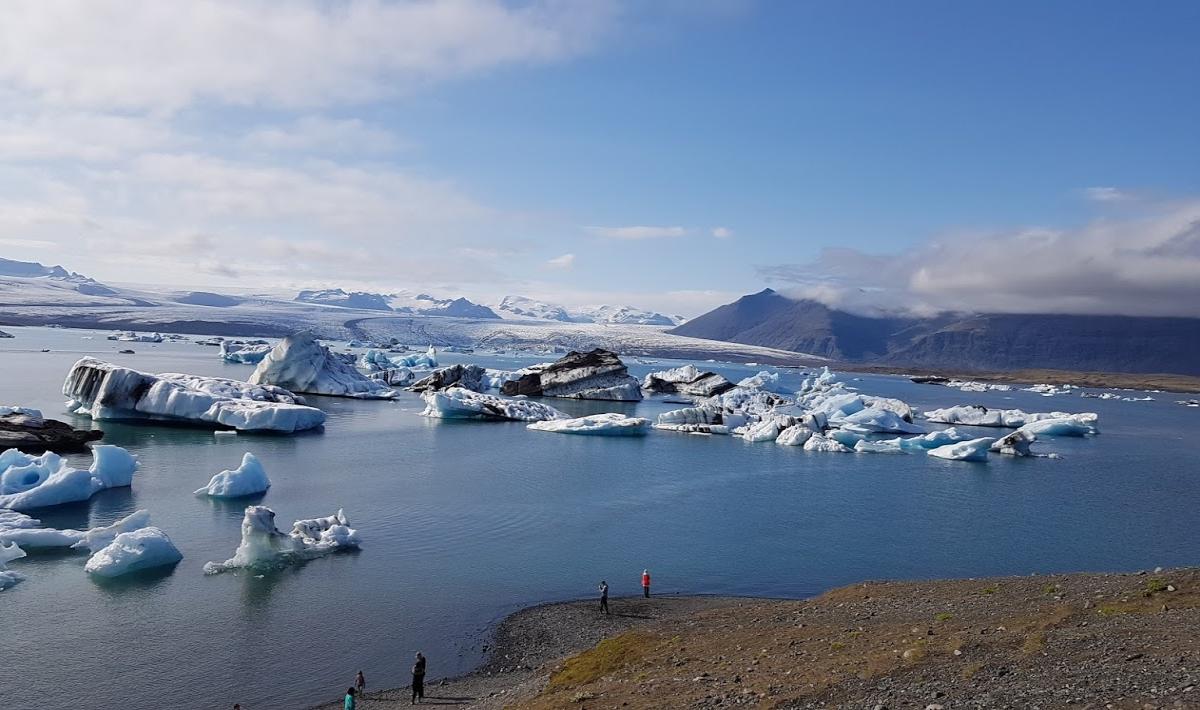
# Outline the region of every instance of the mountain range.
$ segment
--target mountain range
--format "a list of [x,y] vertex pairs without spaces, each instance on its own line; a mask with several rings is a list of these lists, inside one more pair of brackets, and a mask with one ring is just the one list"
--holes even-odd
[[811,353],[847,362],[960,371],[1000,371],[1026,369],[1049,369],[1101,372],[1200,374],[1200,319],[1187,318],[1054,314],[942,314],[930,317],[898,315],[866,316],[835,309],[816,301],[789,298],[769,288],[717,308],[669,331],[673,334]]

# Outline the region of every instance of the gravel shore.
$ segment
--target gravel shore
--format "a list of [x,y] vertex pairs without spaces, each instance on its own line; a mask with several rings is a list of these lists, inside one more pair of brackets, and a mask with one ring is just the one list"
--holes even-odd
[[[488,662],[473,674],[427,685],[425,703],[480,708],[641,708],[754,706],[776,708],[942,708],[1200,708],[1200,569],[1180,569],[1126,574],[1079,574],[917,582],[869,582],[839,589],[810,600],[795,601],[701,597],[612,599],[613,616],[599,615],[594,600],[543,605],[523,610],[505,619],[495,630]],[[389,708],[410,702],[407,689],[369,693],[359,708]]]

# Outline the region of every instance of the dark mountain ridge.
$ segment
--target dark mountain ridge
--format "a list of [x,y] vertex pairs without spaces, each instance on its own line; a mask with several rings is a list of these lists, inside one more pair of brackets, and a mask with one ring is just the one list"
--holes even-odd
[[720,307],[669,331],[674,334],[805,352],[849,362],[929,368],[988,371],[1041,368],[1063,370],[1200,375],[1200,318],[1050,314],[944,314],[927,318],[904,316],[862,316],[834,309],[815,301],[790,299],[768,288]]

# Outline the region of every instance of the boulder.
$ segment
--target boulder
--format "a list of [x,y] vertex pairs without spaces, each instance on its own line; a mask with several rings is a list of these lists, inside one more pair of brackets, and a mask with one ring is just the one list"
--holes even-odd
[[86,450],[88,442],[99,440],[103,435],[102,431],[89,429],[77,430],[64,422],[52,419],[46,419],[24,411],[7,414],[0,414],[0,451],[13,448],[32,453],[38,453],[46,451],[61,452],[73,452]]
[[600,348],[586,353],[574,351],[553,363],[534,366],[520,371],[518,378],[504,383],[501,390],[503,394],[510,396],[520,395],[620,401],[640,401],[642,397],[640,384],[637,379],[629,375],[626,367],[615,353]]

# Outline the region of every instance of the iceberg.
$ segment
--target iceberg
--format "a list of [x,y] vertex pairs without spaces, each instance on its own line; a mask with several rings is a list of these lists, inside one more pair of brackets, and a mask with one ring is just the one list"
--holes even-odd
[[140,510],[107,526],[101,526],[85,530],[43,528],[40,521],[29,516],[9,511],[0,511],[0,543],[16,543],[27,549],[66,548],[79,550],[86,549],[93,553],[109,544],[121,533],[130,532],[149,526],[151,520],[147,510]]
[[501,393],[509,396],[520,395],[619,401],[639,401],[643,398],[639,381],[628,374],[626,367],[615,353],[599,348],[586,353],[573,351],[553,363],[537,365],[519,371],[517,378],[503,383]]
[[524,399],[509,399],[493,395],[475,392],[458,387],[452,387],[443,391],[429,391],[421,395],[427,405],[421,415],[434,418],[455,419],[506,420],[533,422],[570,419],[566,414],[552,407]]
[[792,421],[781,421],[777,418],[771,417],[755,423],[747,425],[742,433],[742,438],[746,441],[754,443],[760,442],[775,441],[783,430],[794,424]]
[[222,562],[207,562],[204,566],[205,574],[214,574],[241,568],[267,569],[300,562],[341,550],[357,548],[360,543],[356,530],[351,527],[342,509],[330,517],[295,521],[291,534],[285,534],[275,527],[275,512],[264,506],[251,506],[246,508],[241,526],[241,541],[232,558]]
[[995,441],[990,447],[990,451],[1004,455],[1024,457],[1033,455],[1030,449],[1031,444],[1036,441],[1036,435],[1027,432],[1023,429],[1019,429]]
[[256,364],[262,361],[272,348],[270,344],[240,344],[229,341],[221,341],[219,348],[219,355],[225,362],[244,364]]
[[129,331],[111,333],[106,339],[112,341],[159,343],[163,342],[163,337],[157,333],[148,334]]
[[1058,419],[1076,417],[1088,417],[1093,424],[1098,419],[1098,415],[1091,413],[1076,415],[1063,412],[1027,413],[1018,409],[990,409],[981,405],[966,405],[928,411],[923,414],[930,421],[943,423],[976,426],[1018,428],[1032,422],[1049,419]]
[[747,377],[739,381],[736,386],[741,388],[774,392],[780,394],[791,394],[790,391],[780,386],[780,377],[778,373],[767,371],[761,371],[753,376]]
[[832,429],[826,432],[825,436],[839,442],[849,449],[853,449],[859,442],[865,439],[865,436],[859,433],[844,429]]
[[721,375],[711,372],[702,372],[690,364],[676,368],[650,373],[645,376],[641,386],[645,391],[661,394],[679,394],[696,397],[709,397],[731,390],[735,386]]
[[1052,436],[1071,436],[1078,437],[1094,435],[1100,433],[1097,424],[1098,416],[1093,413],[1081,413],[1034,420],[1022,426],[1019,431],[1035,436],[1039,435]]
[[152,375],[91,358],[83,358],[74,364],[63,385],[63,394],[70,397],[67,408],[97,420],[140,420],[181,421],[248,431],[276,431],[289,433],[322,426],[326,415],[318,409],[303,405],[303,399],[282,388],[266,385],[252,385],[238,380],[173,373]]
[[318,342],[311,332],[306,331],[286,337],[274,347],[258,365],[247,381],[255,385],[272,385],[296,392],[365,399],[392,399],[397,393],[379,381],[368,378],[355,368],[353,356],[343,356],[333,352]]
[[902,416],[891,410],[868,407],[841,418],[840,423],[841,428],[858,433],[924,433],[924,428],[904,420]]
[[650,421],[644,418],[632,417],[617,413],[606,413],[567,419],[535,422],[526,426],[529,430],[570,434],[606,436],[645,436],[650,428]]
[[746,425],[748,421],[747,415],[724,410],[711,404],[700,406],[683,408],[663,413],[657,417],[655,428],[686,433],[713,434],[728,434],[734,429]]
[[373,380],[380,382],[389,387],[401,387],[406,386],[414,381],[415,375],[411,369],[402,367],[388,369],[370,373],[368,377]]
[[458,364],[435,370],[427,376],[413,383],[409,389],[416,392],[421,392],[435,390],[443,390],[453,386],[479,392],[486,389],[484,368],[474,365]]
[[110,578],[143,570],[176,564],[182,559],[182,555],[164,532],[156,527],[145,527],[134,531],[121,533],[109,544],[93,554],[84,566],[86,572],[101,577]]
[[906,438],[900,440],[899,446],[906,451],[919,451],[936,448],[950,444],[967,441],[971,439],[970,435],[958,432],[953,426],[946,429],[934,431],[921,436]]
[[431,343],[424,355],[416,354],[407,356],[393,362],[395,367],[418,368],[437,368],[439,365],[437,358],[437,351]]
[[108,488],[129,486],[138,465],[135,457],[124,449],[115,446],[99,445],[93,447],[93,464],[87,471],[70,468],[56,453],[48,452],[36,457],[11,449],[0,454],[0,507],[18,511],[84,501],[99,491]]
[[813,433],[803,445],[803,449],[807,451],[832,452],[843,452],[848,453],[853,450],[835,439],[818,433]]
[[7,563],[25,557],[26,553],[15,543],[5,544],[0,542],[0,592],[16,584],[24,579],[23,575],[6,567]]
[[782,430],[776,438],[774,442],[781,445],[794,446],[803,446],[814,435],[814,431],[808,427],[802,424],[795,424]]
[[195,495],[203,495],[219,498],[235,498],[264,493],[271,486],[270,481],[260,461],[251,452],[246,452],[239,467],[232,470],[225,470],[213,476],[208,485],[195,491]]
[[990,438],[979,438],[962,442],[951,444],[928,450],[929,456],[950,460],[971,461],[986,461],[989,450],[994,440]]
[[876,441],[862,440],[858,441],[853,448],[855,452],[862,453],[906,453],[901,444],[902,439],[897,438],[893,439]]

